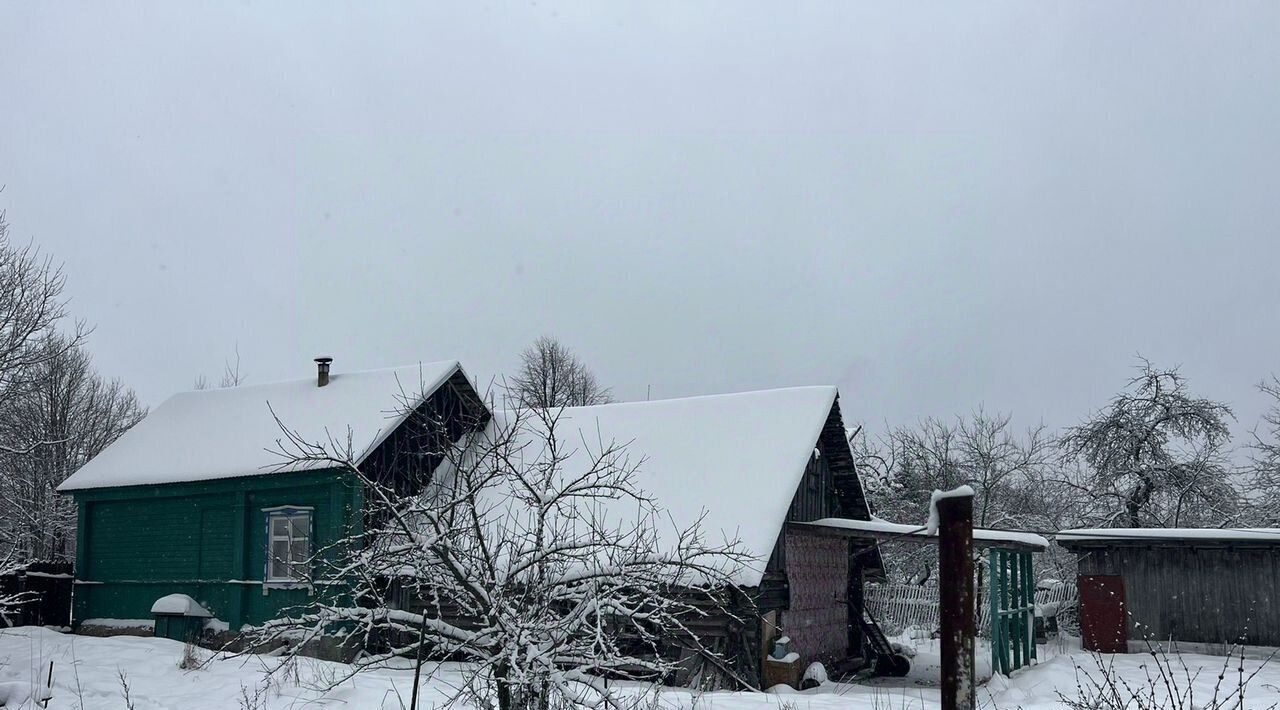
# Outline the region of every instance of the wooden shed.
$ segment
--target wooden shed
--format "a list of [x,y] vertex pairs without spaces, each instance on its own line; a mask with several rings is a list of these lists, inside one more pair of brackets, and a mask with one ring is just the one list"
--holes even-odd
[[1078,555],[1082,636],[1087,650],[1146,652],[1149,644],[1176,642],[1180,649],[1218,654],[1233,645],[1280,647],[1280,529],[1077,529],[1058,533],[1057,543]]

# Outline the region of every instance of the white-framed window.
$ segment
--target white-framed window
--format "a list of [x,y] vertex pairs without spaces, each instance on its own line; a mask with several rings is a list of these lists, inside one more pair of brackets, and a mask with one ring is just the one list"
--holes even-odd
[[312,507],[282,506],[274,508],[263,509],[266,521],[266,534],[267,544],[264,583],[276,585],[295,585],[308,582],[309,561],[312,554]]

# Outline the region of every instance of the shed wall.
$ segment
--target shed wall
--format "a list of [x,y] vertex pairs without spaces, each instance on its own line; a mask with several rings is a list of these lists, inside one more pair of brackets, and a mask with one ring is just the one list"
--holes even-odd
[[1249,645],[1280,646],[1280,571],[1280,548],[1238,546],[1119,546],[1080,550],[1079,569],[1080,575],[1118,575],[1123,578],[1130,621],[1129,638],[1210,643],[1231,643],[1243,637]]
[[792,647],[806,662],[814,660],[843,660],[847,655],[849,639],[849,611],[847,601],[849,582],[849,558],[847,541],[842,538],[812,535],[789,531],[786,537],[787,574],[790,582],[790,606],[782,615],[782,630],[792,641]]

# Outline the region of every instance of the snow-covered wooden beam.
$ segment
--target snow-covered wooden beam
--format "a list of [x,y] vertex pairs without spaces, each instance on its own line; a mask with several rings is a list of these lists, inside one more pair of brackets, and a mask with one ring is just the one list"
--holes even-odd
[[[812,533],[835,535],[849,538],[881,541],[902,540],[928,544],[938,544],[938,535],[928,533],[926,526],[895,523],[872,517],[871,521],[839,518],[826,518],[808,522],[792,522],[787,525]],[[973,528],[973,546],[980,548],[996,547],[1041,552],[1049,548],[1049,541],[1039,534],[993,529]]]

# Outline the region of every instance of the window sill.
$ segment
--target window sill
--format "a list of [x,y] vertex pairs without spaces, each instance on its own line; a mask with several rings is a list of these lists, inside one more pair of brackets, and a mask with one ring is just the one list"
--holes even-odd
[[313,593],[313,589],[311,584],[306,582],[279,580],[267,580],[262,583],[264,596],[270,590],[289,590],[306,589],[309,593]]

